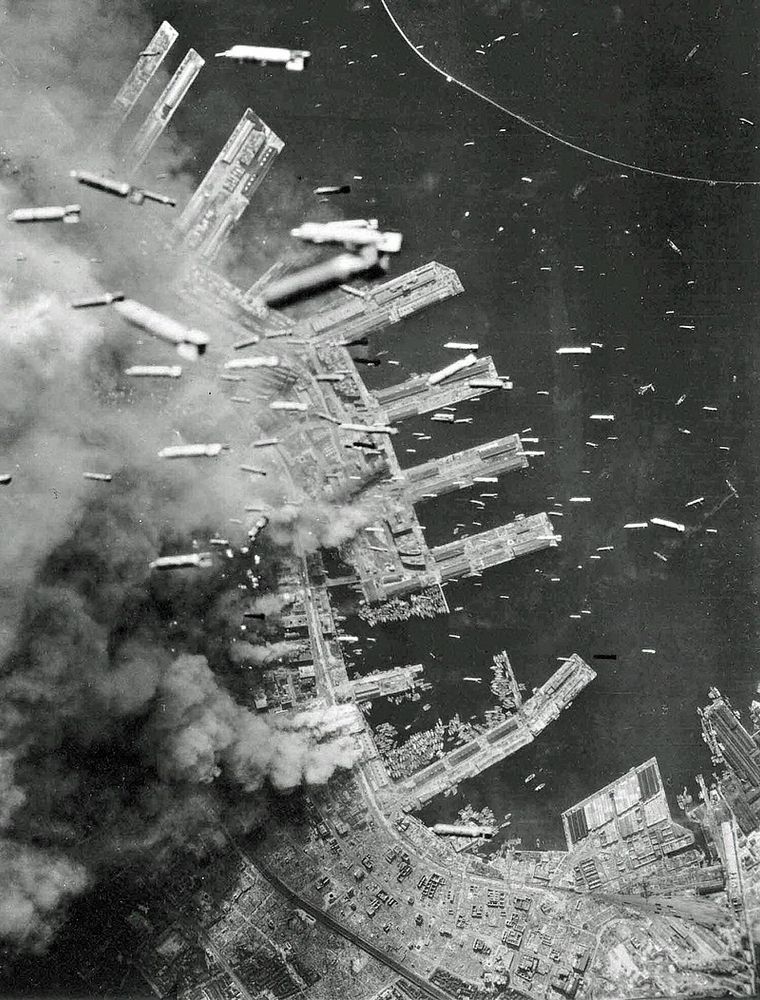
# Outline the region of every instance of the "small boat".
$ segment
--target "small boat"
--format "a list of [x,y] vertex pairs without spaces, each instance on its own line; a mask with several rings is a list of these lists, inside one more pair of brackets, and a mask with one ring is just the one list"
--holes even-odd
[[527,784],[531,781],[536,777],[536,773],[531,773],[524,779],[524,783]]
[[542,782],[535,786],[534,791],[538,791],[542,790],[545,786],[545,782]]

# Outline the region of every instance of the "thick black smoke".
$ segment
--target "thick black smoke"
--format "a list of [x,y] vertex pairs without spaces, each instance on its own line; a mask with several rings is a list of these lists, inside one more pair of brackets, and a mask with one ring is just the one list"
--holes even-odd
[[[226,808],[226,785],[254,794],[266,781],[281,789],[327,780],[335,768],[353,765],[355,748],[337,733],[328,710],[271,723],[243,707],[218,678],[219,650],[233,648],[240,633],[229,594],[245,576],[240,557],[192,578],[151,577],[147,563],[168,547],[180,550],[218,531],[250,501],[250,487],[232,462],[159,463],[157,449],[180,440],[225,441],[235,409],[218,391],[216,372],[202,362],[167,395],[126,384],[121,371],[131,361],[177,362],[154,345],[142,345],[108,312],[72,312],[69,299],[126,282],[129,294],[161,308],[182,261],[166,253],[161,229],[151,221],[157,206],[136,209],[116,199],[71,189],[69,168],[108,168],[105,154],[80,162],[107,94],[113,93],[157,26],[110,0],[27,0],[0,4],[4,47],[21,70],[2,79],[10,113],[3,116],[0,217],[18,205],[83,203],[82,225],[52,228],[5,226],[0,267],[0,349],[0,471],[14,475],[0,497],[0,856],[0,936],[28,948],[43,948],[61,918],[62,906],[111,867],[162,845],[181,843]],[[151,168],[170,175],[162,187],[183,201],[189,189],[182,171],[187,154],[168,143]],[[110,485],[84,480],[84,471],[109,472]],[[363,518],[346,513],[346,531]],[[251,649],[262,644],[248,631]]]

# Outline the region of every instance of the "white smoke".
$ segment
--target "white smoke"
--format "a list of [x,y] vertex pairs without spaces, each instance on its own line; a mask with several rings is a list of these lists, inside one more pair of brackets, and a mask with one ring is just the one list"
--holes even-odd
[[[349,739],[316,723],[295,728],[256,717],[220,686],[203,658],[171,658],[148,625],[119,641],[125,610],[174,584],[150,581],[147,567],[167,538],[182,539],[200,526],[225,523],[249,501],[250,484],[227,455],[208,463],[160,463],[156,451],[179,440],[222,441],[242,412],[220,392],[216,369],[208,357],[170,387],[126,384],[121,372],[132,362],[176,362],[168,348],[140,340],[109,310],[70,310],[70,299],[113,288],[181,317],[181,305],[169,295],[184,261],[164,251],[166,210],[155,205],[136,206],[74,184],[69,169],[109,170],[119,179],[121,164],[105,153],[84,157],[94,125],[157,26],[131,4],[102,0],[0,0],[3,50],[22,70],[4,92],[2,151],[0,155],[0,219],[15,207],[81,202],[83,211],[79,226],[3,225],[6,251],[0,260],[0,347],[0,433],[3,467],[14,479],[2,492],[6,530],[0,536],[0,825],[0,936],[28,946],[43,947],[59,920],[60,906],[123,853],[184,840],[206,806],[203,790],[219,773],[253,791],[267,779],[280,788],[327,779],[336,767],[350,767],[356,755]],[[64,756],[67,743],[86,749],[95,743],[123,739],[126,723],[137,731],[128,777],[138,791],[131,800],[98,769]],[[160,171],[169,175],[159,188],[183,204],[191,190],[183,167],[192,154],[174,141],[163,141],[152,156],[146,186]],[[111,473],[111,485],[83,480],[84,471]],[[281,524],[279,537],[285,545],[301,535]],[[205,570],[176,590],[209,581]],[[276,642],[255,656],[281,656]],[[255,423],[255,407],[244,418]]]
[[56,912],[64,900],[83,891],[88,883],[86,871],[82,866],[62,857],[39,851],[26,845],[22,845],[0,838],[0,939],[32,942],[37,949],[44,947],[53,931]]
[[233,662],[238,664],[261,665],[287,655],[293,651],[293,643],[285,641],[256,645],[240,640],[230,644],[230,657]]
[[26,793],[15,784],[14,763],[13,755],[6,753],[0,753],[0,831],[7,828],[15,811],[21,807],[26,800]]
[[163,677],[158,689],[159,709],[153,717],[159,770],[168,779],[209,783],[225,772],[248,791],[258,790],[267,778],[277,788],[291,789],[302,783],[325,783],[338,767],[349,768],[356,762],[358,753],[354,741],[348,736],[336,735],[334,723],[338,716],[337,707],[303,715],[282,722],[266,720],[235,702],[227,691],[220,688],[204,657],[186,655],[178,658]]
[[264,594],[256,598],[253,604],[253,612],[271,616],[278,615],[283,609],[293,603],[295,599],[293,594],[285,592],[272,592],[274,593]]
[[315,551],[321,547],[335,548],[350,540],[363,528],[377,521],[380,514],[379,506],[367,501],[339,504],[312,501],[307,505],[297,506],[287,506],[273,513],[270,518],[269,529],[272,539],[278,544],[285,545],[294,543],[305,551]]

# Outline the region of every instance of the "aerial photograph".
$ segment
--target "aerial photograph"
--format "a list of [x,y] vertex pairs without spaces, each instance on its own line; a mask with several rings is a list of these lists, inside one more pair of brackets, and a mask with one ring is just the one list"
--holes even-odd
[[760,280],[760,5],[712,0],[42,0],[0,0],[0,938],[0,1000],[670,1000],[760,996],[760,503]]

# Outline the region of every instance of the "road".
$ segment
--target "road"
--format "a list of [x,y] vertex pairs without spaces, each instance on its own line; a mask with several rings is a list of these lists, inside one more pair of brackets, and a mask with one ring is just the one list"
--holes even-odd
[[322,681],[330,704],[336,704],[336,696],[330,670],[331,657],[323,635],[319,612],[314,600],[308,574],[308,569],[305,555],[299,548],[297,550],[301,563],[304,583],[302,591],[304,603],[308,618],[308,629],[315,648],[314,663]]
[[200,934],[198,938],[200,942],[207,951],[211,953],[218,963],[225,971],[241,994],[244,1000],[254,1000],[254,998],[236,974],[233,967],[218,948],[205,934]]
[[246,860],[255,867],[270,884],[295,905],[309,914],[330,930],[344,938],[417,987],[434,1000],[451,1000],[451,994],[432,984],[423,977],[412,971],[377,947],[361,935],[345,926],[320,907],[303,898],[291,889],[263,865],[248,855],[244,855]]

